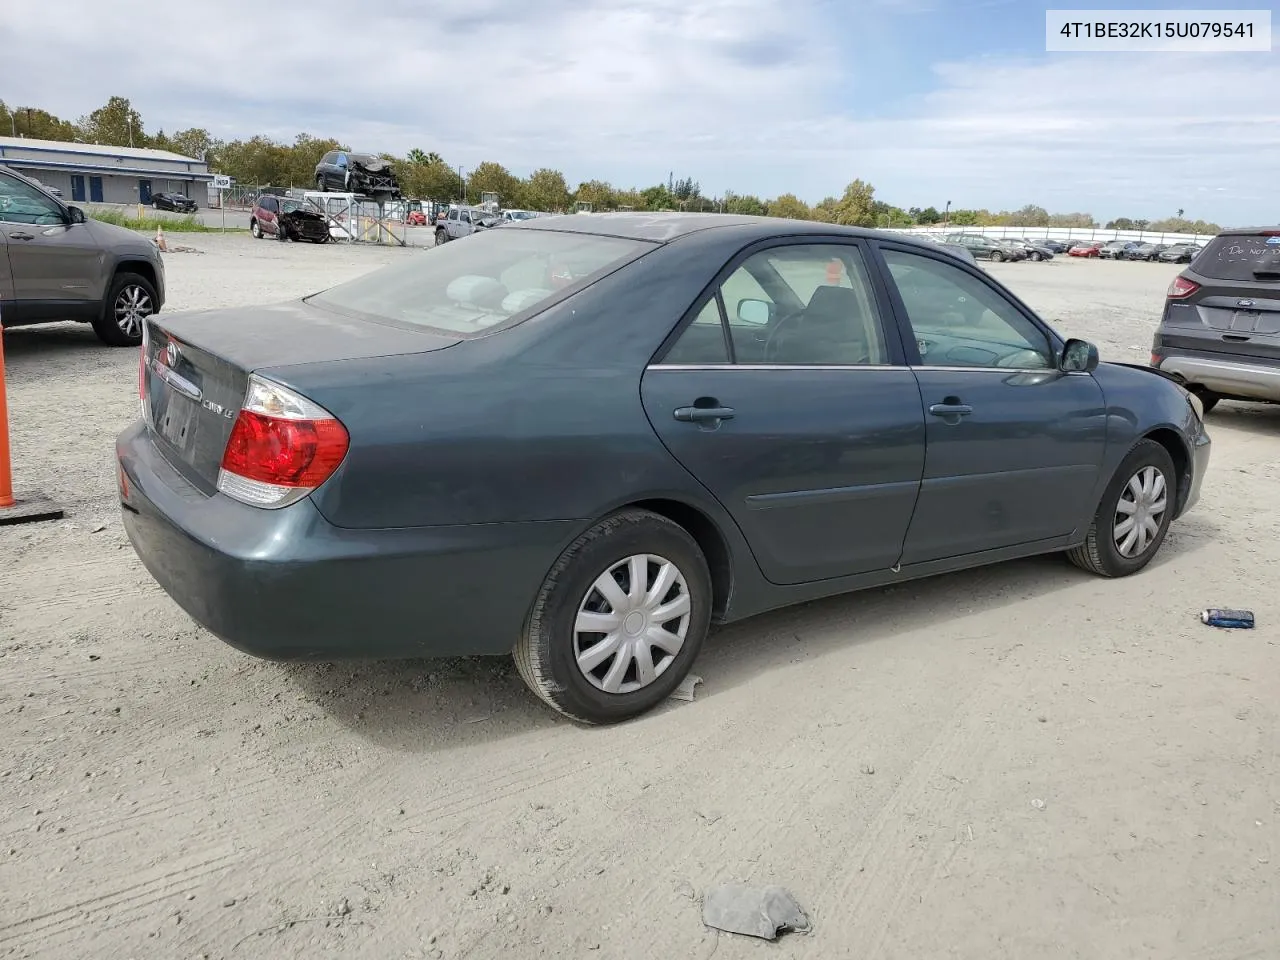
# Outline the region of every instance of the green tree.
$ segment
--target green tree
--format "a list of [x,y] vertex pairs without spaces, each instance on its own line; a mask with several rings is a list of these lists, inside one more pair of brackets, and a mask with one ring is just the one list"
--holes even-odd
[[1029,204],[1010,214],[1008,221],[1011,225],[1038,227],[1048,227],[1050,216],[1047,210],[1037,205]]
[[951,211],[949,217],[949,223],[958,226],[973,226],[982,225],[985,215],[989,217],[988,211],[981,211],[964,209]]
[[751,216],[763,216],[766,212],[766,208],[763,202],[757,197],[753,195],[731,195],[725,204],[724,209],[726,213]]
[[560,171],[548,168],[541,168],[534,171],[524,182],[524,191],[525,201],[531,209],[548,212],[569,210],[570,204],[570,195],[564,175]]
[[674,200],[665,184],[659,184],[640,191],[641,202],[644,209],[651,211],[669,210],[674,208]]
[[939,223],[942,219],[942,215],[933,205],[922,209],[918,208],[912,208],[909,212],[913,215],[916,222],[923,225],[929,225]]
[[876,226],[876,220],[873,208],[874,187],[860,179],[856,179],[847,185],[843,195],[836,205],[834,222],[845,225],[862,226]]
[[1107,222],[1104,228],[1109,230],[1113,229],[1118,230],[1131,230],[1136,229],[1135,222],[1127,217],[1122,217]]
[[766,205],[767,214],[774,217],[803,220],[812,219],[812,212],[809,207],[794,194],[786,193],[770,201]]
[[468,201],[472,203],[480,202],[482,193],[491,192],[499,194],[499,202],[506,206],[520,206],[522,190],[520,181],[502,165],[491,161],[486,161],[479,164],[467,178],[466,190]]
[[830,195],[811,208],[810,219],[827,223],[838,223],[840,201]]
[[79,130],[73,122],[63,120],[52,114],[39,108],[18,106],[10,107],[0,100],[0,136],[21,136],[34,139],[41,139],[67,142],[74,141],[79,135]]
[[1049,220],[1049,226],[1060,227],[1097,228],[1097,222],[1091,214],[1080,212],[1051,214]]
[[592,180],[581,183],[573,198],[575,202],[591,202],[593,211],[599,211],[615,209],[617,205],[615,189],[609,183],[599,180]]
[[79,120],[80,133],[84,140],[91,143],[124,147],[146,147],[150,145],[141,116],[132,106],[128,98],[111,96],[106,104]]

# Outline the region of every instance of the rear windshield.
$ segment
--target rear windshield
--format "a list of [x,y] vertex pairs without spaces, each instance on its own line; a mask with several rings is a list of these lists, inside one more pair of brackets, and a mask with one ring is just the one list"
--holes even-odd
[[406,261],[366,275],[307,298],[314,305],[341,313],[467,335],[517,323],[550,297],[580,289],[612,270],[656,247],[654,243],[610,237],[511,227],[487,231],[407,256]]
[[[1214,238],[1194,260],[1194,272],[1213,279],[1239,281],[1254,281],[1258,279],[1275,280],[1280,272],[1280,236],[1244,235],[1227,235]],[[1255,272],[1265,276],[1258,277]]]

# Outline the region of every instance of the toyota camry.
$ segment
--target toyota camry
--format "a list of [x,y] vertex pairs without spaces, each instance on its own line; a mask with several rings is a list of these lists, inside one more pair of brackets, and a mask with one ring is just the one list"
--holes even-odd
[[991,276],[942,247],[906,236],[816,223],[704,214],[541,217],[409,254],[399,263],[300,300],[277,305],[148,318],[139,369],[141,417],[117,439],[120,495],[127,534],[151,575],[199,624],[246,653],[279,660],[512,654],[525,681],[549,705],[586,723],[625,720],[661,703],[689,672],[710,627],[797,602],[1037,554],[1056,553],[1105,578],[1137,573],[1155,557],[1172,522],[1196,502],[1210,454],[1199,401],[1158,370],[1100,361],[1092,344],[1062,337]]

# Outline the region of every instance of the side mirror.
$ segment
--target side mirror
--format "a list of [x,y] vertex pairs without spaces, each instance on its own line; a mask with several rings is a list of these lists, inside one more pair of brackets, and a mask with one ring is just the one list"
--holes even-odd
[[1095,345],[1087,341],[1072,338],[1065,343],[1060,361],[1060,369],[1065,372],[1077,372],[1092,373],[1097,367],[1099,363],[1099,353]]
[[72,224],[82,224],[86,222],[86,216],[81,208],[74,206],[68,207],[69,221]]
[[768,324],[771,318],[772,312],[771,304],[764,300],[752,299],[743,299],[738,302],[736,313],[737,319],[746,324],[762,326]]

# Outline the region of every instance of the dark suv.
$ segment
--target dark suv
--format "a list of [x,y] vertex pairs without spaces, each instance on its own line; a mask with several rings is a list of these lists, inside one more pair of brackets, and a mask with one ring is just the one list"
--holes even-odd
[[325,154],[315,168],[314,175],[317,190],[323,192],[331,190],[370,196],[377,200],[400,198],[400,187],[390,161],[372,154],[360,153],[337,150]]
[[1206,412],[1221,399],[1280,402],[1280,227],[1228,229],[1213,239],[1171,283],[1162,320],[1153,340],[1151,365],[1173,375],[1200,399]]
[[65,205],[33,180],[6,168],[0,169],[0,321],[6,327],[73,320],[90,324],[102,342],[115,346],[140,345],[144,318],[162,308],[165,296],[165,266],[158,248],[150,239],[131,230],[87,218],[79,207]]

